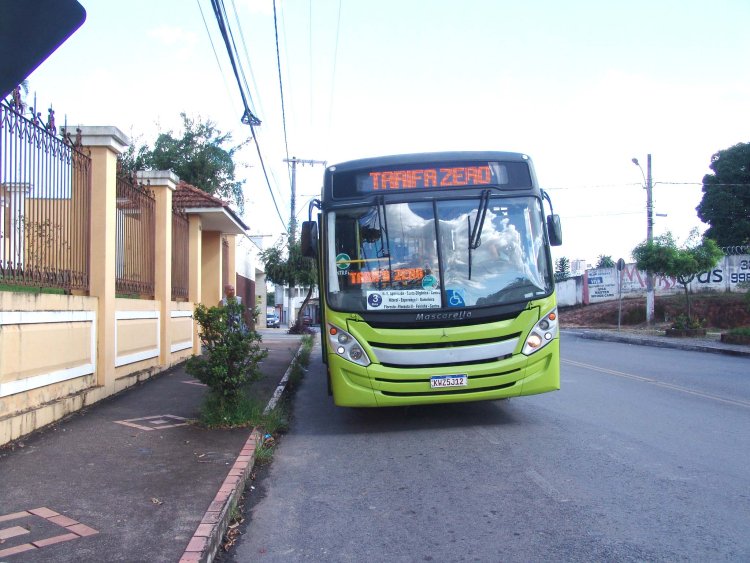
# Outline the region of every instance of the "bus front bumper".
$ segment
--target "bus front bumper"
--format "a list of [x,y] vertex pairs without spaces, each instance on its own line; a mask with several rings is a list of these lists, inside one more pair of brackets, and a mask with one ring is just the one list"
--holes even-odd
[[[333,354],[329,354],[328,361],[335,404],[339,406],[362,407],[398,406],[440,403],[450,403],[489,400],[536,394],[559,389],[560,385],[559,366],[559,339],[555,339],[537,352],[528,357],[521,354],[515,354],[509,358],[478,365],[444,367],[440,366],[413,368],[389,368],[376,363],[364,368]],[[466,374],[469,383],[466,387],[431,388],[430,381],[432,376]]]

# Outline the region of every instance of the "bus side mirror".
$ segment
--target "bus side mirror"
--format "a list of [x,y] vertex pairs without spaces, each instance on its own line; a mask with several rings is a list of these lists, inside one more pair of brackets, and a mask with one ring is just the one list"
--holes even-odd
[[549,240],[551,246],[558,246],[562,245],[562,231],[560,217],[558,214],[547,215],[547,227]]
[[317,253],[318,245],[318,229],[316,221],[303,221],[301,229],[301,252],[304,257],[313,258],[317,258],[318,252]]

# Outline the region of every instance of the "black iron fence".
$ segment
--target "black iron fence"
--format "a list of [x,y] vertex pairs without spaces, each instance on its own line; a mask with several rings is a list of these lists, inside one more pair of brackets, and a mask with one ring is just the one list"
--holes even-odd
[[177,209],[173,209],[172,218],[172,264],[171,268],[172,290],[172,299],[175,300],[187,301],[188,297],[189,277],[189,221],[187,215]]
[[87,292],[89,287],[91,188],[91,161],[68,136],[58,137],[54,121],[54,113],[50,110],[47,124],[41,123],[38,113],[31,120],[24,117],[22,104],[10,105],[3,101],[0,104],[0,284],[4,286],[28,286],[63,289],[67,294],[76,291]]
[[155,198],[148,188],[139,184],[128,175],[118,173],[116,191],[116,290],[118,294],[152,299],[154,295],[155,265]]

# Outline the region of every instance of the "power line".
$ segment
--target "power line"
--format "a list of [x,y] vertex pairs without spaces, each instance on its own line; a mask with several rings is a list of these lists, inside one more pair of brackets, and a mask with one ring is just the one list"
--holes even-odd
[[341,14],[342,0],[339,0],[338,9],[338,13],[336,31],[336,35],[334,51],[333,69],[331,81],[331,91],[328,118],[328,132],[327,137],[330,139],[334,99],[335,87],[335,82],[337,66],[337,61],[339,40],[340,32]]
[[281,102],[282,118],[285,149],[285,155],[287,160],[289,160],[288,139],[287,132],[285,108],[280,57],[277,15],[276,4],[276,0],[273,1],[274,26],[278,73]]
[[[253,87],[257,95],[260,91],[257,86],[245,39],[234,0],[231,0],[236,22],[237,22],[237,27],[239,31],[241,42],[247,63]],[[260,108],[261,113],[264,113],[261,101],[259,96],[258,94],[257,104],[258,108]]]
[[249,89],[237,53],[236,45],[229,24],[223,0],[211,0],[212,7],[227,51],[240,92],[245,112],[242,117],[242,122],[250,126],[252,136],[257,152],[265,180],[275,208],[282,225],[286,228],[286,224],[280,211],[274,194],[260,148],[255,129],[261,122],[252,112],[250,106],[251,99]]
[[312,127],[313,123],[312,118],[313,120],[313,51],[312,28],[312,0],[309,0],[309,56],[310,82],[309,81],[310,88],[310,126]]
[[[210,32],[208,26],[200,1],[201,0],[196,0],[209,40],[211,47],[226,89],[228,94],[230,93],[229,85],[227,81],[226,76],[222,67]],[[230,94],[229,98],[231,103],[232,99]]]
[[237,50],[228,20],[223,0],[211,0],[211,2],[218,25],[227,50],[230,61],[240,92],[243,103],[244,111],[242,118],[243,123],[254,125],[261,125],[260,121],[254,114],[250,107],[252,101],[246,79],[244,73],[238,60]]

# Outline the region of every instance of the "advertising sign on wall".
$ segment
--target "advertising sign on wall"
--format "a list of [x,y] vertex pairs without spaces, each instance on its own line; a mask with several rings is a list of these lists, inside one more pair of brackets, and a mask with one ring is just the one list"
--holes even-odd
[[[621,285],[623,298],[646,294],[646,273],[638,270],[634,264],[627,264],[619,273],[616,268],[587,270],[583,301],[593,303],[611,300],[618,298],[618,273]],[[707,290],[718,291],[747,291],[741,285],[750,281],[750,255],[738,255],[734,256],[725,256],[713,270],[701,273],[694,278],[688,286],[693,293]],[[654,289],[656,294],[667,294],[684,291],[682,284],[674,277],[654,276]]]

